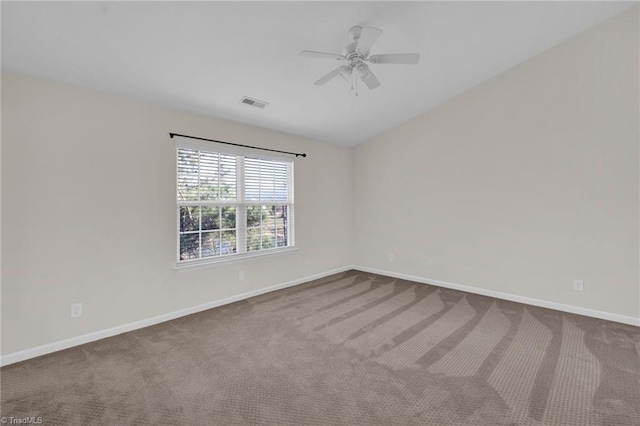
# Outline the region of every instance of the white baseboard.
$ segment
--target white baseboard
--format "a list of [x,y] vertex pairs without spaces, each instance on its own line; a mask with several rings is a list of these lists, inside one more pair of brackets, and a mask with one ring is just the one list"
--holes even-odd
[[395,272],[354,265],[353,268],[360,271],[382,275],[427,284],[431,284],[437,286],[501,299],[565,312],[617,322],[636,326],[640,326],[640,318],[612,313],[586,308],[569,305],[502,292],[484,289],[482,288],[459,284],[421,277]]
[[465,285],[453,283],[395,272],[355,265],[351,265],[264,288],[217,300],[146,319],[51,343],[12,353],[0,357],[0,366],[4,366],[98,340],[172,320],[181,317],[239,301],[263,294],[282,289],[353,269],[376,274],[473,293],[540,307],[622,323],[636,326],[640,326],[640,318],[617,314],[553,302]]
[[0,366],[4,366],[87,343],[135,330],[154,325],[188,315],[239,301],[270,292],[282,289],[353,269],[352,265],[340,268],[286,282],[217,300],[191,307],[122,325],[51,343],[12,353],[0,357]]

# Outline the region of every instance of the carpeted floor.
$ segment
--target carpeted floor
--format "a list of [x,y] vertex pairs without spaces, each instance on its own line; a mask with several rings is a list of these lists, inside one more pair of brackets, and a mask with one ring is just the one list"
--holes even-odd
[[640,425],[640,328],[355,271],[351,271],[251,299],[2,368],[1,372],[2,416],[40,416],[45,425],[177,425],[186,424],[235,425]]

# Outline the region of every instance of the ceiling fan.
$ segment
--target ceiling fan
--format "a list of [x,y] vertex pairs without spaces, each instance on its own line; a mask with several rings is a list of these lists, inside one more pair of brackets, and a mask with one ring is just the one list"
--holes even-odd
[[350,78],[353,90],[355,84],[357,96],[357,75],[369,89],[374,89],[380,86],[380,83],[369,67],[366,62],[374,64],[417,64],[419,60],[419,54],[413,53],[368,55],[372,46],[381,34],[383,30],[368,26],[352,26],[347,33],[352,41],[344,48],[342,54],[319,52],[306,50],[299,52],[301,56],[347,61],[347,64],[342,65],[315,81],[315,85],[323,85],[339,75],[349,82]]

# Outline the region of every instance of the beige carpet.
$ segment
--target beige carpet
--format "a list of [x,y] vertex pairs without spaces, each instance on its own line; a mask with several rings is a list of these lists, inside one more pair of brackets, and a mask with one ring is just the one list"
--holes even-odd
[[177,425],[184,424],[237,425],[640,425],[640,328],[633,327],[365,273],[352,271],[13,365],[1,369],[2,416],[41,416],[45,425]]

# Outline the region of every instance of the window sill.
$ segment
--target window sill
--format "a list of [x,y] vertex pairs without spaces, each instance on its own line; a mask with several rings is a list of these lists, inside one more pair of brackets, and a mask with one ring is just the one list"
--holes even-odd
[[177,263],[173,268],[180,271],[185,270],[189,270],[200,269],[214,266],[225,265],[233,263],[240,262],[251,259],[266,257],[294,252],[299,249],[296,247],[288,247],[284,248],[272,249],[258,252],[224,256],[202,260],[202,259]]

